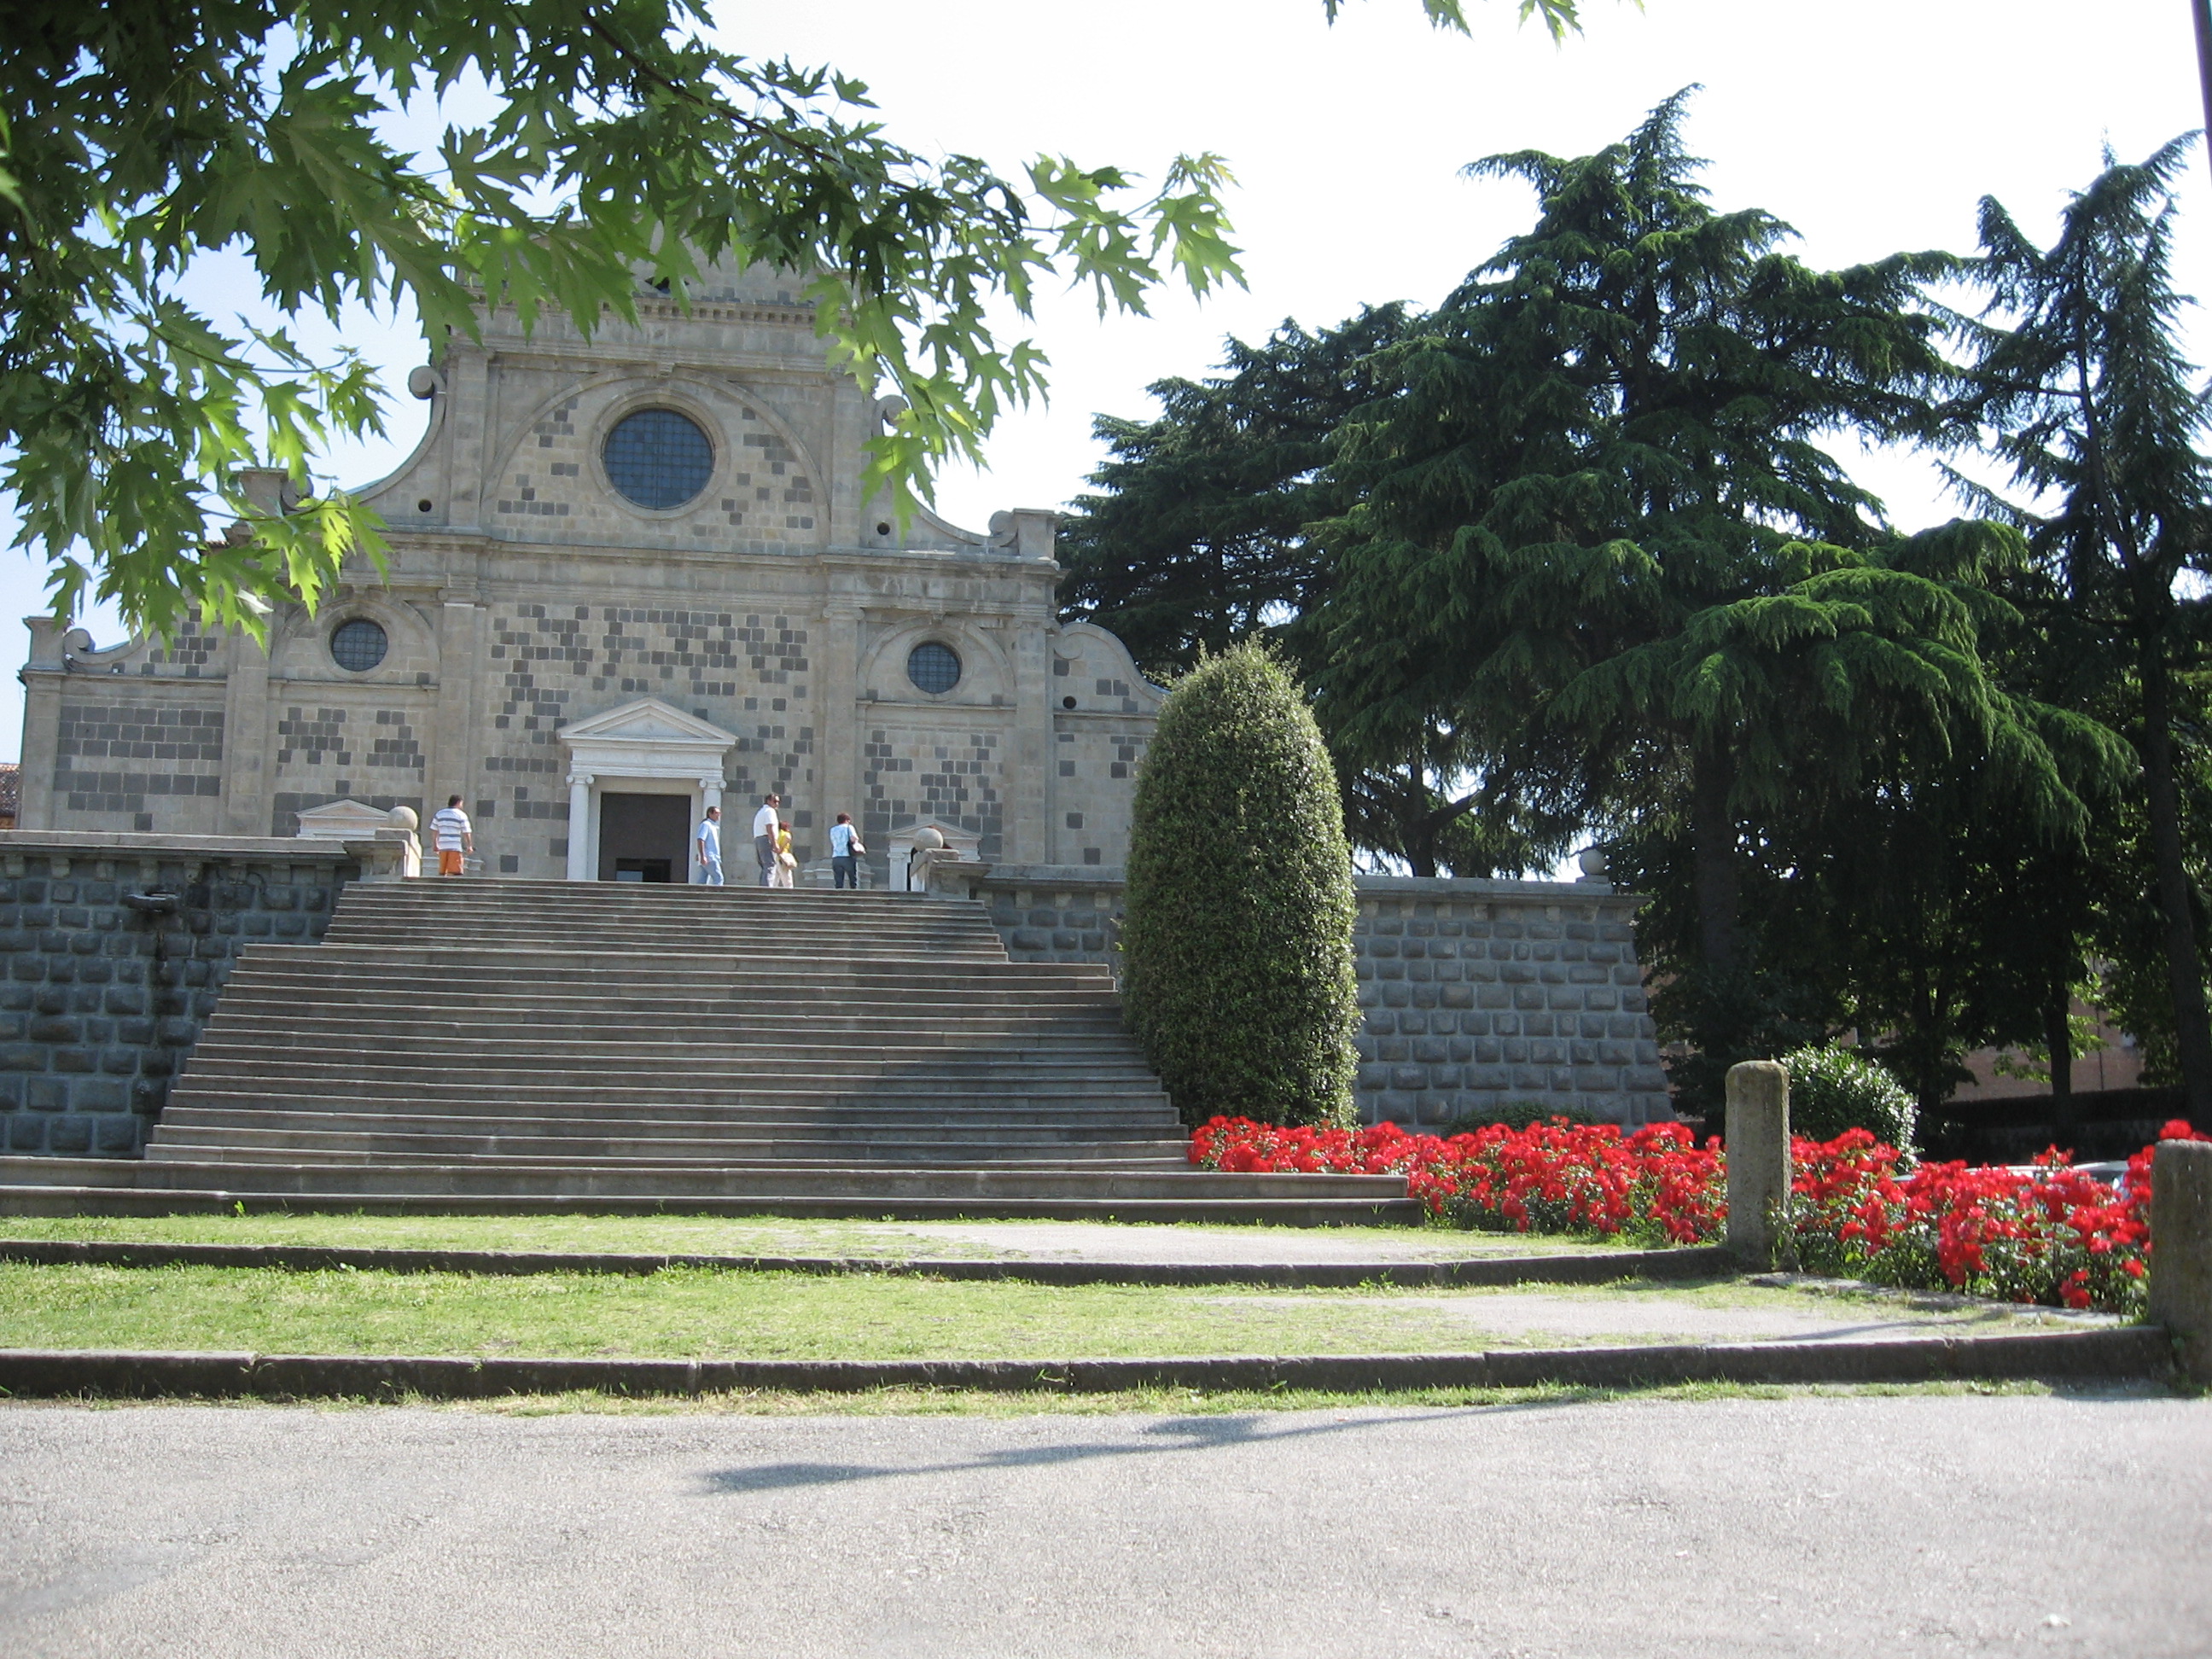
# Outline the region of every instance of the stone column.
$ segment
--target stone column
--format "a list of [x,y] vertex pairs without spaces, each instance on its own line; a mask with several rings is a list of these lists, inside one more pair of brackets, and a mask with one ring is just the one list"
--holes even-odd
[[1790,1158],[1787,1069],[1776,1061],[1745,1061],[1730,1067],[1726,1079],[1726,1174],[1728,1209],[1725,1243],[1747,1265],[1763,1270],[1773,1268],[1778,1257],[1794,1261],[1790,1229]]
[[567,777],[570,790],[567,878],[572,881],[593,880],[596,872],[592,866],[591,826],[591,805],[593,775],[587,773],[573,773]]
[[2160,1142],[2154,1158],[2151,1212],[2151,1250],[2148,1314],[2150,1321],[2165,1326],[2174,1340],[2178,1362],[2185,1376],[2199,1385],[2212,1384],[2212,1142],[2169,1140]]
[[719,775],[702,777],[699,781],[702,793],[701,814],[702,817],[707,810],[721,806],[725,779]]

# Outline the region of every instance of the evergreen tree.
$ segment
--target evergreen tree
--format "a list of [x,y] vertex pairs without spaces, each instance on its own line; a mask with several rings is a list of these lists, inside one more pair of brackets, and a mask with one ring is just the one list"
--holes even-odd
[[1803,1036],[1813,1010],[1764,972],[1745,919],[1744,884],[1757,849],[1757,826],[1846,796],[1900,763],[1931,769],[1966,735],[2045,822],[2079,823],[2081,804],[2062,782],[2040,726],[1985,678],[1977,654],[1979,626],[2005,614],[1979,573],[2008,552],[2004,532],[1955,526],[1899,547],[1823,442],[1844,428],[1891,439],[1927,435],[1948,374],[1920,286],[1952,268],[1943,255],[1905,255],[1835,272],[1816,271],[1776,251],[1789,228],[1765,212],[1712,210],[1680,137],[1686,94],[1677,94],[1625,142],[1577,161],[1520,152],[1475,164],[1478,174],[1526,179],[1539,193],[1539,222],[1475,272],[1414,337],[1380,356],[1395,384],[1340,433],[1337,474],[1358,503],[1323,532],[1340,566],[1322,617],[1330,652],[1320,679],[1322,719],[1345,730],[1408,700],[1445,710],[1480,753],[1530,757],[1553,779],[1577,774],[1590,809],[1681,835],[1692,902],[1674,954],[1674,1029],[1702,1051],[1688,1080],[1694,1100],[1735,1060]]
[[1955,406],[1960,417],[1981,428],[2027,501],[2017,506],[1976,491],[1987,507],[2022,525],[2038,561],[2062,596],[2086,659],[2106,684],[2130,688],[2120,720],[2140,763],[2142,805],[2162,939],[2175,1055],[2192,1115],[2212,1115],[2212,1024],[2208,1021],[2201,934],[2203,899],[2191,869],[2181,789],[2188,760],[2176,751],[2183,695],[2176,682],[2202,664],[2209,607],[2183,580],[2185,572],[2212,573],[2212,467],[2200,452],[2212,405],[2175,339],[2180,298],[2172,287],[2172,182],[2185,163],[2188,140],[2175,140],[2138,165],[2114,161],[2067,207],[2057,242],[2041,250],[1994,198],[1983,202],[1976,275],[1989,290],[1993,320],[1972,328],[1972,394]]
[[1193,1123],[1216,1114],[1241,1114],[1278,1122],[1349,1123],[1358,1018],[1350,937],[1356,906],[1334,774],[1297,684],[1263,645],[1249,644],[1203,661],[1171,690],[1140,767],[1133,808],[1122,936],[1124,1000],[1130,1024],[1179,1109]]
[[1401,305],[1370,308],[1338,327],[1312,333],[1287,320],[1258,347],[1229,338],[1221,373],[1197,381],[1172,378],[1148,387],[1161,412],[1147,422],[1100,415],[1093,428],[1109,456],[1089,478],[1099,493],[1078,497],[1060,532],[1063,616],[1096,622],[1124,640],[1145,672],[1165,678],[1194,667],[1201,656],[1280,629],[1317,603],[1328,583],[1327,561],[1305,533],[1308,524],[1340,511],[1344,504],[1323,475],[1329,435],[1346,415],[1374,394],[1364,360],[1405,332],[1408,315]]

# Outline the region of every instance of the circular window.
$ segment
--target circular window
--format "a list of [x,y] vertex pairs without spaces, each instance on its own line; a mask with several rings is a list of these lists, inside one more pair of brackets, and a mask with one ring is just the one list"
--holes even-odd
[[956,687],[961,677],[962,665],[957,654],[948,646],[935,641],[918,645],[908,656],[908,672],[910,681],[923,692],[939,695]]
[[342,623],[331,635],[330,647],[333,658],[341,667],[354,672],[364,672],[377,667],[387,654],[388,637],[380,624],[366,619],[356,618]]
[[707,486],[713,473],[714,449],[705,433],[688,417],[671,409],[647,409],[623,417],[608,435],[602,455],[609,480],[621,495],[638,506],[658,510],[677,507],[696,498]]

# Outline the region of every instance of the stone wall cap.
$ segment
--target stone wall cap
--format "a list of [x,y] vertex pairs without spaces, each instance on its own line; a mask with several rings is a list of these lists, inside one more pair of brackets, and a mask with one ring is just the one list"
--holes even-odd
[[1563,882],[1477,878],[1427,878],[1362,872],[1354,874],[1355,889],[1361,894],[1436,897],[1540,897],[1559,902],[1586,902],[1598,899],[1626,905],[1645,902],[1644,896],[1626,891],[1606,883],[1589,881]]
[[353,858],[343,842],[294,837],[182,835],[144,832],[40,830],[0,830],[0,852],[27,853],[40,852],[191,856],[234,856],[299,863],[350,861]]
[[1018,865],[985,862],[963,866],[974,879],[986,884],[1015,884],[1071,888],[1122,888],[1126,884],[1122,866],[1081,865]]

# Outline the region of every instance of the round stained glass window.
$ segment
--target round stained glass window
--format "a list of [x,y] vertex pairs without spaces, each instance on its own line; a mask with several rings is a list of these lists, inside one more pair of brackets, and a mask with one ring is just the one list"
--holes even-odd
[[364,672],[377,667],[387,655],[388,637],[380,624],[366,619],[356,618],[342,623],[331,634],[330,644],[331,655],[340,667],[354,672]]
[[692,420],[672,410],[647,408],[621,419],[606,438],[603,456],[608,479],[620,494],[636,505],[659,511],[679,507],[694,499],[707,487],[714,470],[714,451],[707,434]]
[[930,641],[916,647],[908,656],[908,672],[910,681],[923,692],[939,695],[954,688],[961,678],[962,665],[957,654],[947,645]]

